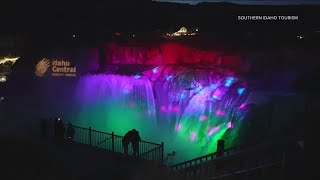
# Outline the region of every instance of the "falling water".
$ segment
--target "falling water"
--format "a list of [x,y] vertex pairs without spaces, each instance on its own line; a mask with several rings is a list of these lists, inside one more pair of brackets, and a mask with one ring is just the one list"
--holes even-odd
[[245,107],[246,101],[250,93],[245,82],[241,79],[236,77],[230,71],[215,69],[207,70],[191,69],[187,67],[179,66],[166,66],[164,67],[157,67],[143,72],[138,75],[130,76],[111,74],[86,75],[80,78],[77,89],[76,99],[80,109],[76,124],[83,126],[90,126],[96,129],[109,132],[113,131],[117,134],[123,135],[129,130],[135,128],[139,130],[142,138],[149,141],[158,142],[164,141],[165,145],[166,153],[177,151],[175,162],[195,157],[201,155],[216,151],[216,140],[223,138],[227,133],[232,138],[226,138],[229,143],[233,143],[237,136],[236,132],[244,115],[243,110]]

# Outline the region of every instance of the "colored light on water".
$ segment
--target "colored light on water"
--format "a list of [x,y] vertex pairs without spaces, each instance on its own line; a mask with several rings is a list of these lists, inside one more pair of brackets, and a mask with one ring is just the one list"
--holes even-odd
[[201,115],[199,118],[200,121],[206,121],[208,119],[206,115]]
[[239,108],[240,109],[244,109],[246,105],[244,104],[246,103],[242,103]]
[[178,124],[175,129],[177,130],[175,131],[179,131],[181,128],[181,124]]
[[192,132],[190,136],[190,139],[193,143],[195,141],[197,136],[195,132]]
[[215,90],[218,86],[218,84],[211,84],[210,87],[211,90]]
[[166,75],[166,80],[169,81],[171,80],[173,76],[171,75],[167,76]]
[[146,110],[146,114],[149,115],[153,114],[152,113],[152,111],[150,110]]
[[159,67],[157,67],[153,69],[152,70],[153,73],[157,73],[159,69]]
[[233,128],[233,124],[230,120],[227,124],[228,129],[229,128]]
[[142,75],[138,74],[133,77],[136,79],[138,79],[142,77],[140,76]]
[[240,96],[245,90],[245,88],[238,88],[237,91],[237,92]]
[[184,93],[183,92],[180,96],[181,99],[185,99],[186,98],[186,94]]
[[225,112],[221,110],[217,110],[215,114],[219,116],[224,116],[225,114]]
[[208,136],[210,136],[216,133],[220,130],[220,126],[216,126],[218,127],[211,128],[209,131]]
[[161,111],[166,112],[167,112],[167,110],[166,106],[161,106]]
[[137,103],[136,105],[136,102],[130,102],[130,107],[136,107]]
[[234,80],[234,78],[232,77],[228,77],[226,80],[225,85],[226,87],[230,87]]
[[203,86],[201,85],[197,87],[195,91],[198,92],[200,92],[203,88]]
[[222,90],[216,89],[214,92],[213,97],[212,95],[213,98],[218,100],[222,92],[220,91]]
[[132,86],[126,84],[125,86],[124,84],[123,93],[128,94],[130,93],[133,88]]

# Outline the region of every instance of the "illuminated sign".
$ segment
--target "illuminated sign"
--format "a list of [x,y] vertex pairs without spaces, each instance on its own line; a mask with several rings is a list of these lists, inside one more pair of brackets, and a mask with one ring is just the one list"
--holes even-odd
[[76,67],[71,65],[71,62],[66,60],[50,60],[46,58],[44,58],[40,60],[35,67],[35,74],[40,77],[42,77],[46,72],[51,71],[51,76],[58,76],[75,77],[76,75]]

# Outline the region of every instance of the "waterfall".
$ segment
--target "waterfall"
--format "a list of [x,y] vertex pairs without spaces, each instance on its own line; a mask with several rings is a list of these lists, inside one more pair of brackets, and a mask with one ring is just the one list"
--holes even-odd
[[218,69],[192,69],[182,66],[162,66],[147,70],[142,73],[136,75],[100,74],[91,74],[85,75],[80,78],[78,83],[76,97],[79,108],[79,114],[75,123],[81,126],[90,126],[95,129],[109,132],[113,131],[117,134],[123,135],[129,130],[134,128],[140,131],[142,139],[159,143],[163,141],[166,145],[166,153],[176,151],[177,153],[176,161],[180,161],[216,151],[216,141],[227,134],[231,134],[231,138],[227,139],[231,144],[237,136],[237,129],[240,125],[241,120],[244,116],[243,110],[250,93],[244,80],[237,77],[229,71]]
[[95,129],[109,132],[113,131],[117,134],[124,135],[129,130],[134,128],[138,129],[146,134],[151,131],[151,127],[155,126],[156,121],[155,116],[155,103],[151,84],[146,78],[142,77],[138,79],[129,76],[97,74],[98,75],[86,75],[80,78],[77,86],[76,101],[79,109],[76,123],[86,127],[90,126]]

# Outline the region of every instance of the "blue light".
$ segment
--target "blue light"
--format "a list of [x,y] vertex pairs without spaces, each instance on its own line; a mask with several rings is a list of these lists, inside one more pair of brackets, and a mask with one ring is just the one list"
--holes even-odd
[[211,84],[210,87],[211,90],[215,90],[218,86],[218,84]]
[[217,95],[213,95],[213,98],[218,100],[218,96]]
[[197,87],[195,91],[198,92],[199,92],[203,89],[202,85],[201,85]]
[[138,79],[142,77],[140,76],[142,75],[138,74],[133,77],[136,79]]
[[226,87],[230,87],[233,82],[234,78],[232,77],[228,77],[226,80],[225,85]]
[[186,98],[186,94],[184,93],[183,92],[180,96],[181,99],[185,99]]
[[238,88],[237,91],[240,96],[245,90],[245,88]]
[[166,80],[169,81],[172,79],[172,75],[168,75],[170,76],[166,76]]

